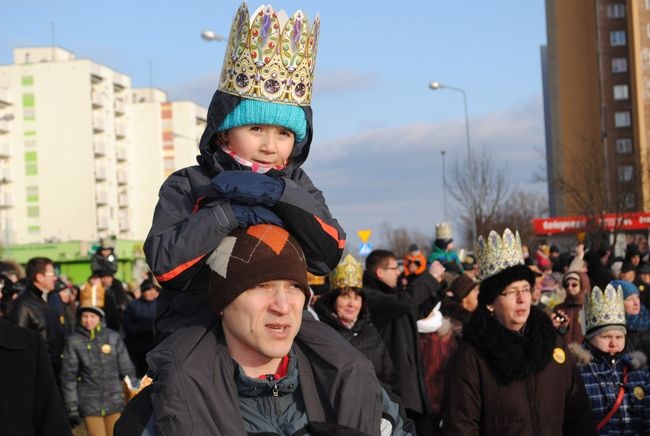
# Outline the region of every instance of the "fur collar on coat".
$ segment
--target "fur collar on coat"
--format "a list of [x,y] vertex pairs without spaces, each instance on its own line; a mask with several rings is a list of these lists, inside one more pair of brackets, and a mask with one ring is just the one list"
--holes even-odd
[[501,325],[498,320],[487,311],[484,307],[480,307],[474,312],[470,321],[464,328],[464,339],[470,343],[486,361],[493,371],[496,379],[500,384],[507,384],[512,381],[524,379],[544,369],[551,359],[553,350],[556,345],[556,333],[548,316],[533,305],[523,334],[509,330]]

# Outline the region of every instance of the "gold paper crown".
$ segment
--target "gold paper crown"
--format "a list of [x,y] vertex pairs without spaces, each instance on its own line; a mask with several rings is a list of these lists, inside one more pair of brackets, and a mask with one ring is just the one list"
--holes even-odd
[[623,291],[621,287],[615,288],[610,284],[608,284],[603,292],[598,286],[594,287],[592,291],[585,296],[584,308],[585,312],[585,326],[588,333],[596,328],[608,325],[621,325],[625,326],[626,322]]
[[91,285],[90,283],[87,283],[81,288],[79,297],[80,301],[80,307],[85,307],[90,306],[102,308],[104,307],[104,303],[105,291],[102,285],[100,284]]
[[298,9],[289,19],[284,11],[275,12],[271,6],[262,5],[253,14],[250,21],[247,5],[243,1],[234,17],[222,68],[219,90],[245,98],[297,105],[309,105],[311,100],[320,21],[318,14],[310,29],[306,15]]
[[330,274],[330,289],[336,289],[348,287],[355,288],[360,288],[363,286],[362,281],[363,272],[362,265],[354,259],[352,255],[348,254],[340,264]]
[[435,229],[436,227],[436,239],[452,239],[452,232],[451,225],[448,223],[444,222],[442,223],[436,224]]
[[479,270],[478,277],[479,282],[512,266],[524,264],[523,252],[520,237],[518,232],[512,233],[511,229],[505,229],[502,237],[495,231],[490,231],[486,240],[480,235],[475,248]]

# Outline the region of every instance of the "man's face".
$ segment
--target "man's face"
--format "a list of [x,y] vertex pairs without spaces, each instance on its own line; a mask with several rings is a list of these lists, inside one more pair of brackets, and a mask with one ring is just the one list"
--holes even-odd
[[301,325],[305,296],[301,285],[292,280],[272,280],[258,285],[244,292],[223,309],[222,324],[229,354],[245,369],[259,367],[280,361],[289,351]]
[[623,280],[630,282],[634,282],[634,281],[636,274],[634,270],[630,270],[632,271],[628,271],[622,272],[620,274],[620,279]]
[[109,275],[104,275],[106,276],[101,276],[100,279],[101,283],[104,288],[107,288],[111,286],[113,282],[113,276]]
[[591,345],[603,352],[613,355],[622,352],[625,346],[625,334],[619,330],[613,329],[602,332],[588,341],[592,344]]
[[152,287],[142,292],[142,298],[147,301],[155,301],[158,296],[158,292],[156,288]]
[[36,280],[33,284],[42,291],[47,293],[54,289],[57,278],[52,264],[48,264],[45,268],[44,273],[36,273]]
[[392,288],[396,287],[400,273],[399,267],[396,258],[390,258],[385,261],[384,266],[379,267],[376,271],[376,275],[378,279],[387,285]]

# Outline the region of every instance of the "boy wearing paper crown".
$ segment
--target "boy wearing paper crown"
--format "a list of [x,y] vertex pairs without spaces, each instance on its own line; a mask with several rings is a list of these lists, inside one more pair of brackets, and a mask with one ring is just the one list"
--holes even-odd
[[116,427],[116,435],[225,435],[229,436],[262,435],[411,435],[410,422],[401,418],[398,405],[381,386],[370,361],[345,340],[324,323],[302,315],[309,296],[305,255],[298,242],[284,228],[262,224],[234,230],[223,239],[208,262],[210,270],[209,300],[213,318],[210,326],[196,325],[179,329],[162,341],[147,357],[153,382],[130,401]]
[[246,3],[242,3],[235,16],[230,34],[219,84],[208,110],[207,125],[200,141],[199,165],[181,169],[170,176],[161,187],[152,225],[144,246],[147,261],[162,287],[157,309],[157,330],[165,335],[181,326],[194,324],[210,317],[207,300],[208,258],[223,238],[233,229],[263,223],[271,223],[286,228],[303,246],[310,272],[320,275],[326,274],[338,264],[345,242],[345,234],[328,209],[323,196],[300,167],[307,158],[312,140],[312,111],[310,107],[319,25],[319,18],[310,26],[305,15],[299,10],[285,23],[283,10],[277,13],[269,6],[262,6],[250,15]]
[[103,301],[103,289],[94,287],[88,292],[82,292],[80,299],[80,306],[77,312],[78,320],[75,333],[68,338],[63,354],[63,361],[61,375],[62,390],[69,421],[72,427],[80,425],[83,417],[89,435],[113,435],[113,426],[119,417],[124,404],[122,381],[127,376],[135,381],[135,372],[123,341],[118,332],[107,328],[103,321],[105,316],[104,310],[97,306],[98,301]]
[[586,297],[584,306],[586,323],[585,342],[582,347],[576,343],[568,345],[576,358],[591,404],[599,433],[605,435],[617,434],[624,435],[636,435],[647,434],[650,429],[650,399],[647,395],[650,384],[650,378],[646,365],[646,355],[637,351],[626,353],[626,322],[622,287],[608,284],[604,291],[596,286]]

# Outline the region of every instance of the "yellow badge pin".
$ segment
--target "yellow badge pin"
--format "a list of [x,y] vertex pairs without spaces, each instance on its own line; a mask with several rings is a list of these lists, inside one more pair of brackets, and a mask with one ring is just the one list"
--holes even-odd
[[558,347],[556,347],[553,351],[553,358],[558,364],[562,364],[564,363],[566,359],[566,355],[563,349]]
[[109,354],[111,352],[112,348],[110,344],[103,344],[101,347],[101,351],[106,354]]
[[640,401],[644,400],[645,394],[643,387],[639,386],[635,386],[637,387],[634,387],[633,392],[634,396]]

